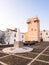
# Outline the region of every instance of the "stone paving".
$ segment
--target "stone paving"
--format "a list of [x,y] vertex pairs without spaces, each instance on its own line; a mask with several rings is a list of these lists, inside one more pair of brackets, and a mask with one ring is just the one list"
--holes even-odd
[[34,48],[34,50],[30,52],[26,53],[21,53],[17,54],[19,53],[15,54],[7,54],[2,52],[2,50],[0,50],[0,65],[49,65],[49,43],[45,42],[47,43],[36,43],[36,45],[28,46]]

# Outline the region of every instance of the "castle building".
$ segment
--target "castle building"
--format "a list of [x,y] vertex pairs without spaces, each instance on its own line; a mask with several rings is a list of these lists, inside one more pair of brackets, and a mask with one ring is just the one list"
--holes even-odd
[[24,37],[25,41],[38,41],[39,43],[40,39],[40,25],[38,17],[34,17],[32,18],[28,18],[27,23],[28,28],[28,32],[25,33]]

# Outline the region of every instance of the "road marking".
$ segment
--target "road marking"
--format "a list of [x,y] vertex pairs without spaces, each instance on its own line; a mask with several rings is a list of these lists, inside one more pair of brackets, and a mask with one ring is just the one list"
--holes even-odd
[[[40,55],[49,56],[49,54],[44,54],[46,53]],[[33,54],[38,54],[40,53],[33,52]]]
[[47,61],[36,59],[36,61],[44,62],[45,63],[49,63],[49,61]]
[[23,58],[32,60],[33,58],[28,57],[19,55],[13,55],[15,56]]
[[1,61],[0,62],[2,65],[7,65],[7,64]]
[[42,54],[40,55],[49,56],[48,54]]
[[48,46],[40,53],[29,63],[26,65],[31,65],[31,63],[35,61],[39,56],[47,50],[49,46]]
[[3,58],[10,56],[11,55],[7,55],[0,57],[0,59]]

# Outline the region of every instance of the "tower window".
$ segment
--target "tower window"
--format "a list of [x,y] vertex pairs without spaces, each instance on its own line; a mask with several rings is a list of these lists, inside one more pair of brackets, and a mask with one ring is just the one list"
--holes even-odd
[[34,20],[34,22],[40,22],[38,20]]
[[31,30],[33,31],[33,27]]
[[33,22],[38,22],[36,20]]
[[31,22],[32,21],[28,21],[27,24],[30,24]]

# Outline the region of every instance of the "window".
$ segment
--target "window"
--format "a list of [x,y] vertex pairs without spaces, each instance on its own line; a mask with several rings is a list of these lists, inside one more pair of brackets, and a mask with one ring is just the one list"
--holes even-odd
[[30,21],[28,22],[26,23],[29,24],[32,22]]
[[39,20],[34,20],[34,22],[39,22]]
[[42,33],[39,34],[42,35]]
[[33,31],[33,27],[31,30]]
[[38,22],[36,20],[33,22]]
[[22,39],[24,37],[22,34]]
[[14,39],[14,42],[16,42],[16,39]]
[[16,34],[14,34],[14,37],[16,37]]
[[45,34],[48,35],[48,33]]

